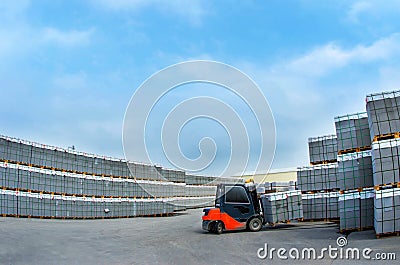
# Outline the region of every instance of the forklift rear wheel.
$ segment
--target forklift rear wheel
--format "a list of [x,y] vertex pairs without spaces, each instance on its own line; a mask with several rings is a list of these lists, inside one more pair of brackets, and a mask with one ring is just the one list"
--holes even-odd
[[215,223],[213,222],[211,223],[210,223],[208,231],[214,233],[215,233]]
[[260,218],[256,217],[251,219],[248,225],[249,230],[253,232],[256,232],[261,230],[262,226],[262,220]]
[[217,222],[218,223],[215,223],[214,227],[216,235],[217,234],[221,234],[223,231],[223,223],[221,222]]

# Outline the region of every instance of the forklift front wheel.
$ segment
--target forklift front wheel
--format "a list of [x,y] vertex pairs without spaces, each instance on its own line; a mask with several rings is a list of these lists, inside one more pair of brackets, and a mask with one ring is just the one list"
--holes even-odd
[[250,231],[255,232],[260,231],[262,228],[262,220],[260,218],[256,217],[254,218],[253,218],[249,221],[248,226],[248,227]]

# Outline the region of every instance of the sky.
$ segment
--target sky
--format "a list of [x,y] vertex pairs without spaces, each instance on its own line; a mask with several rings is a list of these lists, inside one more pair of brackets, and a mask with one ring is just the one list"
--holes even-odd
[[[172,0],[168,1],[150,0],[75,0],[63,1],[41,0],[0,1],[0,87],[1,91],[0,118],[0,134],[67,148],[74,145],[77,150],[116,157],[124,157],[122,142],[122,127],[126,108],[135,90],[154,73],[173,64],[189,60],[211,60],[226,63],[241,70],[256,82],[269,102],[276,124],[276,151],[272,169],[297,167],[309,164],[307,138],[335,133],[334,116],[365,111],[365,95],[372,93],[399,89],[400,79],[400,1],[303,0],[229,1]],[[194,158],[198,153],[198,136],[184,138],[181,143],[188,157]],[[226,136],[226,132],[214,124],[198,122],[199,126],[213,132],[216,138]],[[230,95],[222,92],[217,95],[228,102]],[[224,161],[224,153],[217,156],[217,161]],[[190,90],[195,97],[197,87]],[[224,139],[221,146],[230,146]],[[220,149],[229,152],[229,147]],[[176,99],[181,95],[176,91]]]

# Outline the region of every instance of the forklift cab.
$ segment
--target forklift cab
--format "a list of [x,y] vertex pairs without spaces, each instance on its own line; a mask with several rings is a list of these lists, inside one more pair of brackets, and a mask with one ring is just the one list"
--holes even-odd
[[226,213],[239,222],[245,222],[251,217],[255,215],[260,212],[257,206],[259,205],[256,193],[254,189],[255,199],[252,195],[253,192],[249,190],[249,188],[244,185],[226,185],[220,184],[217,188],[217,194],[216,198],[215,207],[220,209],[220,211]]
[[203,210],[204,214],[203,219],[203,229],[219,233],[223,230],[235,230],[248,229],[252,231],[257,231],[262,228],[263,220],[261,213],[261,207],[257,195],[255,185],[233,184],[218,184],[215,203],[215,208],[208,208]]

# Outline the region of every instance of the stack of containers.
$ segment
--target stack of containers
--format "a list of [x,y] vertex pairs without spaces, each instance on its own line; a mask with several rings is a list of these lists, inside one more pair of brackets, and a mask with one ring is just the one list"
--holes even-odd
[[303,218],[303,212],[301,192],[297,190],[292,191],[280,192],[260,195],[263,207],[263,211],[266,222],[273,224],[280,222],[287,222],[291,220],[294,220]]
[[0,215],[58,218],[105,218],[130,217],[148,215],[167,215],[176,210],[212,205],[216,187],[208,182],[216,179],[234,183],[237,179],[229,179],[206,176],[197,176],[191,186],[185,183],[186,175],[183,171],[174,170],[102,156],[30,142],[5,136],[0,136],[0,186],[2,190],[0,197]]
[[337,161],[337,140],[336,135],[325,135],[327,136],[313,137],[309,138],[308,142],[309,148],[310,164],[313,165],[325,164],[334,163]]
[[[369,228],[373,224],[378,237],[384,234],[400,234],[400,204],[399,200],[400,180],[400,91],[395,91],[368,95],[366,99],[366,113],[359,113],[335,118],[337,149],[337,162],[338,178],[336,184],[340,191],[339,199],[340,227],[341,231]],[[312,219],[323,216],[320,205],[324,205],[323,200],[323,195],[316,193],[316,190],[332,187],[332,184],[328,184],[329,180],[320,173],[324,165],[335,160],[326,146],[335,141],[332,136],[332,142],[325,144],[319,144],[320,138],[309,138],[309,143],[311,167],[299,168],[297,173],[298,179],[298,186],[303,192],[304,217]],[[374,185],[375,191],[371,189]]]
[[373,198],[374,194],[373,189],[369,189],[373,186],[371,148],[371,143],[369,126],[367,112],[335,117],[335,123],[338,147],[338,185],[340,189],[339,201],[340,227],[341,232],[366,229],[373,227]]
[[305,192],[311,192],[311,191],[315,192],[336,190],[338,187],[337,174],[338,176],[337,170],[338,168],[336,163],[329,164],[324,164],[313,166],[302,167],[298,169],[297,173],[298,177],[297,185],[299,189]]
[[325,220],[323,221],[335,220],[339,217],[338,200],[339,192],[321,192],[317,193],[308,193],[302,194],[302,198],[304,217],[305,220]]
[[287,182],[265,182],[260,184],[259,187],[263,187],[265,191],[264,193],[266,192],[270,193],[272,192],[276,192],[291,191],[296,190],[296,182],[294,181],[289,181]]
[[340,227],[340,232],[357,231],[373,228],[374,222],[374,190],[366,188],[359,191],[346,191],[342,192],[339,196]]
[[375,230],[378,238],[382,235],[395,233],[399,236],[400,218],[400,188],[392,188],[388,189],[375,190],[374,213],[375,216],[374,221]]
[[393,91],[368,95],[366,99],[367,103],[367,111],[372,144],[372,156],[373,180],[375,187],[374,220],[374,225],[377,236],[394,233],[400,234],[400,206],[398,189],[400,186],[400,174],[399,170],[400,160],[400,91]]
[[338,167],[337,162],[337,140],[335,135],[328,135],[319,137],[309,138],[309,146],[310,162],[311,166],[297,168],[297,186],[303,193],[302,197],[304,218],[306,220],[327,220],[339,218],[338,207],[338,191],[337,171]]

